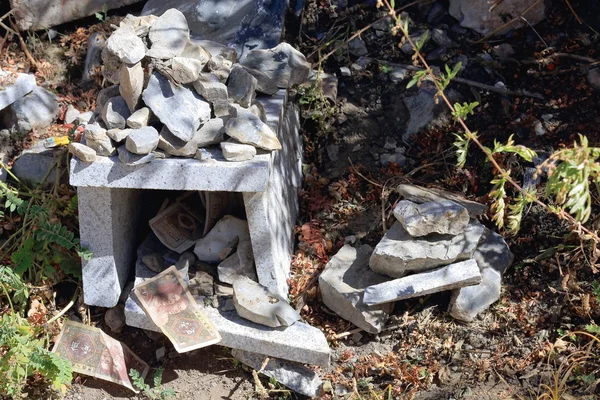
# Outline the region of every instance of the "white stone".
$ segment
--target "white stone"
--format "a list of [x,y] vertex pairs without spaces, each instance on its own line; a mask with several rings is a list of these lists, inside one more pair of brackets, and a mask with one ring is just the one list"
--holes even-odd
[[400,184],[396,190],[400,196],[417,203],[422,203],[430,201],[435,201],[450,200],[458,204],[467,209],[471,217],[475,218],[482,215],[487,212],[487,206],[483,204],[468,200],[456,193],[446,191],[438,189],[421,187],[416,185],[408,184]]
[[271,128],[257,117],[251,114],[249,115],[239,115],[235,118],[230,118],[225,127],[225,132],[231,137],[242,143],[248,144],[267,150],[281,150],[282,147],[280,142],[276,135]]
[[231,70],[227,82],[227,89],[229,98],[244,107],[249,107],[255,97],[255,93],[258,84],[257,79],[248,72],[239,64],[234,64]]
[[323,303],[341,317],[370,333],[377,333],[382,330],[390,314],[393,310],[393,304],[387,304],[379,306],[366,305],[363,299],[365,288],[387,281],[387,277],[375,273],[368,268],[369,258],[373,251],[370,246],[364,245],[357,249],[345,244],[329,262],[319,277],[319,287]]
[[138,110],[132,113],[130,117],[127,119],[126,124],[129,128],[138,129],[147,126],[150,118],[150,109],[146,107],[143,107]]
[[200,261],[211,263],[219,263],[229,256],[232,251],[236,246],[240,242],[249,240],[248,222],[227,214],[209,231],[207,235],[197,241],[194,250],[194,252]]
[[119,92],[121,96],[125,101],[129,109],[130,113],[134,113],[139,102],[144,86],[144,71],[141,62],[139,62],[133,65],[123,64],[119,71]]
[[432,233],[457,235],[464,231],[469,222],[469,214],[465,208],[449,200],[445,200],[437,202],[426,202],[421,204],[417,204],[407,200],[401,200],[396,206],[393,212],[396,218],[410,235],[414,237],[418,237],[425,236]]
[[448,265],[432,271],[422,272],[367,287],[364,294],[364,303],[368,305],[377,305],[411,298],[468,286],[476,285],[480,283],[482,278],[479,269],[474,259],[468,260]]
[[242,64],[250,68],[260,71],[276,82],[279,88],[288,88],[294,85],[303,83],[308,77],[311,67],[302,53],[295,49],[289,44],[284,42],[271,49],[265,50],[259,49],[250,51]]
[[233,300],[235,308],[239,316],[259,324],[271,327],[292,326],[295,322],[300,320],[300,316],[296,310],[283,298],[276,294],[271,292],[265,287],[244,276],[238,276],[233,283],[233,289],[234,291]]
[[114,142],[119,143],[123,142],[132,131],[132,129],[124,129],[114,128],[116,129],[111,129],[106,132],[108,137],[110,137]]
[[174,81],[180,84],[186,84],[195,82],[199,77],[199,75],[203,68],[206,63],[196,59],[183,57],[173,57],[171,61],[171,67],[170,74]]
[[151,57],[162,58],[169,58],[179,56],[184,50],[189,40],[189,28],[185,17],[178,9],[172,8],[167,10],[155,21],[151,25],[148,36],[151,43],[151,47],[148,53]]
[[221,82],[214,74],[201,73],[199,77],[193,84],[196,91],[203,97],[207,100],[212,103],[218,100],[223,100],[227,101],[228,97],[227,86]]
[[300,364],[274,358],[269,358],[268,362],[263,366],[268,356],[252,352],[234,349],[231,355],[238,360],[264,375],[274,379],[279,383],[298,393],[311,398],[316,398],[320,393],[323,382],[314,371]]
[[244,161],[252,159],[256,154],[256,148],[250,145],[238,143],[231,141],[220,142],[220,146],[223,153],[224,158],[228,161]]
[[124,26],[119,28],[111,34],[106,43],[106,49],[112,54],[119,58],[122,63],[133,64],[137,63],[144,58],[146,50],[145,46],[143,42],[132,28],[128,26]]
[[126,138],[125,143],[127,150],[135,154],[142,155],[148,154],[157,148],[159,140],[159,135],[154,127],[145,127],[138,129],[133,129]]
[[0,95],[0,110],[4,109],[36,88],[36,83],[34,75],[19,73],[14,73],[6,71],[0,71]]
[[96,151],[89,147],[80,143],[71,142],[68,147],[70,152],[81,160],[85,162],[94,162],[96,159]]
[[123,97],[119,96],[111,98],[106,102],[102,108],[101,115],[107,129],[112,129],[116,128],[123,129],[126,127],[126,122],[127,118],[131,115],[131,113],[127,104]]
[[386,232],[384,237],[377,245],[370,259],[370,266],[375,272],[397,278],[401,277],[408,273],[429,270],[439,266],[447,265],[457,261],[465,260],[471,257],[483,232],[484,227],[479,222],[472,220],[461,234],[454,236],[433,234],[425,237],[415,238],[409,235],[398,221]]
[[116,150],[110,139],[106,133],[106,130],[95,124],[87,124],[84,130],[85,145],[93,149],[97,154],[101,156],[109,156],[114,155]]
[[219,281],[230,284],[232,284],[237,276],[245,276],[254,281],[258,281],[254,264],[254,256],[253,254],[250,239],[239,242],[235,253],[231,255],[219,264],[217,269],[218,273]]
[[73,105],[68,105],[67,108],[64,119],[65,124],[71,124],[75,122],[76,122],[77,118],[79,117],[80,113]]

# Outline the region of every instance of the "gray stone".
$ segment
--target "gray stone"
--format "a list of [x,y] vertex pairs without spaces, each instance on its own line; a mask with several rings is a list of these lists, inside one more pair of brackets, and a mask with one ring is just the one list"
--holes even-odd
[[127,118],[131,115],[131,113],[127,104],[123,97],[118,96],[108,99],[102,109],[101,117],[107,129],[112,129],[116,128],[123,129],[126,127],[126,122]]
[[256,87],[256,91],[269,95],[273,95],[279,91],[277,84],[277,82],[272,79],[261,71],[247,67],[244,67],[245,70],[252,75],[256,79],[257,83]]
[[203,66],[212,58],[211,53],[205,49],[202,45],[194,41],[190,40],[186,45],[182,53],[181,52],[181,57],[190,58],[197,60],[201,62]]
[[215,283],[214,287],[215,293],[216,296],[223,297],[227,297],[232,298],[233,296],[233,288],[232,286],[227,284]]
[[225,129],[226,134],[235,139],[239,142],[252,145],[267,150],[281,150],[282,146],[279,140],[271,128],[257,117],[253,115],[244,115],[229,119],[226,124]]
[[124,144],[117,149],[119,161],[124,164],[129,166],[133,166],[145,164],[149,163],[155,159],[156,155],[152,153],[140,155],[132,153],[126,149]]
[[220,143],[220,146],[223,153],[224,158],[228,161],[244,161],[252,159],[256,154],[256,148],[250,145],[238,143],[229,140]]
[[193,84],[196,91],[203,97],[210,102],[213,103],[217,100],[223,100],[227,101],[228,95],[227,86],[220,81],[218,77],[213,74],[201,73],[198,79]]
[[123,64],[120,69],[119,86],[119,92],[121,96],[125,101],[131,113],[134,113],[138,105],[144,86],[144,71],[141,63],[139,62],[133,65]]
[[479,222],[472,220],[461,234],[455,236],[434,234],[419,238],[414,238],[407,233],[400,222],[396,222],[377,245],[370,259],[370,266],[375,272],[397,278],[404,276],[406,273],[423,271],[471,258],[476,248],[484,228]]
[[105,7],[109,10],[121,7],[138,2],[140,0],[86,0],[85,3],[78,1],[71,2],[62,0],[11,0],[10,2],[17,25],[21,31],[31,30],[35,31],[44,29],[67,22],[83,18],[94,14],[101,11]]
[[435,25],[441,22],[448,13],[444,5],[440,2],[434,2],[429,11],[427,15],[427,23],[431,25]]
[[587,76],[587,80],[591,87],[597,90],[600,90],[600,68],[593,68],[588,71]]
[[[422,30],[410,34],[411,41],[415,44],[420,40],[424,39],[423,48],[431,39],[431,35],[428,30],[422,31]],[[406,54],[412,55],[414,53],[414,49],[407,39],[402,45],[400,49]]]
[[432,40],[439,46],[448,48],[455,47],[456,45],[448,36],[445,30],[439,28],[436,28],[432,29]]
[[496,58],[501,59],[506,59],[511,57],[514,56],[515,52],[513,48],[510,44],[506,43],[502,43],[498,45],[493,47],[491,51],[493,56]]
[[126,123],[127,126],[133,129],[138,129],[147,126],[150,118],[150,109],[146,107],[143,107],[138,110],[132,113],[127,120]]
[[382,165],[387,165],[390,163],[394,163],[398,164],[398,166],[402,167],[406,166],[407,162],[407,160],[404,154],[398,153],[394,153],[392,154],[381,154],[379,158]]
[[27,74],[15,73],[7,71],[0,71],[0,97],[0,110],[4,109],[27,94],[37,87],[35,80],[35,76]]
[[257,371],[266,376],[274,379],[279,383],[300,394],[313,398],[319,396],[323,382],[314,371],[300,364],[287,361],[275,358],[269,358],[268,362],[263,366],[268,356],[252,352],[234,349],[232,352],[233,357]]
[[[55,95],[43,88],[39,87],[35,87],[30,93],[15,101],[6,109],[2,111],[2,118],[4,125],[12,131],[20,134],[24,134],[34,130],[42,130],[51,126],[59,110],[58,103]],[[8,88],[3,91],[10,91],[12,89]]]
[[350,54],[356,57],[366,56],[368,53],[367,47],[365,42],[360,37],[356,37],[348,42],[348,50]]
[[107,134],[105,129],[96,124],[89,124],[85,126],[84,132],[85,144],[89,147],[96,151],[97,155],[104,156],[110,156],[114,154],[116,150],[113,144]]
[[[450,0],[449,14],[459,21],[461,26],[472,29],[483,35],[494,33],[494,35],[502,35],[511,30],[527,26],[528,23],[534,25],[542,21],[545,17],[546,11],[546,7],[544,1],[530,0],[505,0],[490,8],[490,3],[486,0]],[[507,14],[516,18],[511,24],[506,24],[504,18]],[[522,14],[526,21],[516,17],[521,16]]]
[[447,47],[443,46],[441,46],[427,53],[426,60],[428,61],[445,60],[445,57],[448,52],[448,51]]
[[151,26],[155,21],[158,17],[153,15],[143,16],[134,16],[128,13],[125,18],[120,22],[119,27],[127,26],[131,28],[135,32],[138,37],[143,38],[147,36],[149,32]]
[[323,303],[341,317],[370,333],[377,333],[381,331],[393,309],[393,305],[371,306],[365,304],[363,298],[365,288],[374,285],[384,282],[389,278],[378,274],[369,269],[368,265],[373,249],[367,245],[361,246],[358,250],[349,245],[344,245],[329,262],[319,277],[319,287]]
[[104,48],[101,53],[102,65],[102,76],[110,83],[115,84],[119,84],[120,74],[120,69],[122,64],[118,56],[111,52],[105,47]]
[[236,278],[233,284],[234,295],[233,297],[234,305],[239,316],[259,324],[271,327],[289,326],[300,320],[300,316],[294,309],[283,297],[271,292],[265,287],[244,276],[241,276]]
[[306,60],[305,56],[287,43],[281,43],[274,48],[266,50],[252,50],[242,63],[245,66],[260,71],[278,84],[276,85],[281,88],[288,88],[294,85],[303,83],[307,79],[310,72],[311,66]]
[[44,183],[53,183],[57,182],[56,171],[56,159],[53,151],[47,149],[40,145],[38,145],[33,148],[25,150],[14,162],[11,172],[22,182],[31,182],[39,185],[45,179]]
[[107,310],[105,314],[105,323],[110,329],[113,333],[120,333],[125,326],[126,325],[124,311],[124,305],[120,304],[116,306]]
[[[406,140],[423,129],[431,126],[440,127],[450,122],[448,115],[445,108],[445,104],[436,103],[435,96],[438,90],[433,83],[427,80],[422,82],[416,95],[411,96],[404,98],[404,103],[408,110],[409,114],[409,119],[405,134],[402,136]],[[453,103],[458,97],[455,91],[449,90],[447,94]]]
[[186,276],[189,270],[189,269],[195,266],[197,260],[196,257],[193,252],[189,251],[186,251],[180,255],[176,264],[176,268],[181,272],[181,271],[185,271]]
[[96,99],[96,110],[101,110],[108,100],[112,98],[120,95],[120,90],[119,85],[113,85],[100,90]]
[[351,73],[350,68],[346,67],[340,67],[340,73],[342,77],[351,77],[352,74]]
[[150,126],[149,126],[138,129],[133,129],[127,137],[125,143],[126,149],[134,154],[143,155],[151,153],[152,151],[156,149],[159,141],[159,135],[155,128]]
[[[267,118],[266,111],[263,105],[259,102],[255,100],[252,104],[248,109],[251,113],[258,117],[262,121],[266,123],[267,123]],[[237,116],[237,111],[236,114]]]
[[179,84],[187,84],[195,82],[198,78],[206,62],[203,62],[197,59],[182,57],[173,57],[171,60],[171,64],[169,74],[173,81]]
[[214,296],[214,280],[212,276],[208,273],[203,271],[196,271],[194,278],[190,279],[188,288],[190,292],[193,296]]
[[236,245],[240,242],[249,240],[248,222],[227,214],[209,231],[207,235],[197,241],[194,250],[194,252],[200,261],[211,263],[219,263],[229,256],[232,252]]
[[[284,15],[288,5],[286,1],[279,0],[266,2],[253,0],[221,0],[217,2],[210,0],[152,0],[147,2],[142,12],[145,15],[151,14],[160,15],[167,9],[174,7],[181,11],[187,19],[191,32],[194,37],[226,44],[235,48],[242,59],[249,49],[274,47],[281,40]],[[206,48],[213,53],[211,48]]]
[[215,161],[216,156],[215,156],[214,152],[203,148],[201,148],[197,150],[195,155],[194,158],[198,160],[205,161]]
[[226,82],[230,74],[233,64],[231,61],[220,55],[216,55],[211,58],[206,65],[208,69],[213,75],[217,76],[220,81],[224,83]]
[[118,57],[120,62],[130,64],[136,64],[144,58],[146,50],[144,43],[137,35],[135,31],[129,26],[125,25],[114,31],[106,41],[106,50],[117,57]]
[[173,156],[194,157],[199,147],[207,146],[219,143],[225,139],[224,119],[220,118],[214,118],[205,123],[194,135],[191,140],[186,143],[175,136],[165,127],[161,130],[158,147]]
[[255,92],[258,84],[257,79],[248,72],[239,64],[235,64],[232,68],[227,83],[227,87],[229,98],[238,103],[244,107],[249,107],[255,96]]
[[80,112],[72,105],[68,105],[65,113],[64,122],[66,124],[70,124],[75,123],[78,118],[80,114]]
[[401,67],[397,67],[392,70],[389,74],[389,78],[391,82],[395,83],[399,83],[403,81],[407,76],[409,71],[405,68]]
[[147,268],[154,272],[159,273],[165,270],[167,267],[161,253],[149,253],[151,254],[146,254],[142,256],[141,261]]
[[94,162],[96,159],[96,151],[89,147],[80,143],[73,142],[68,145],[69,152],[76,156],[81,160],[85,162]]
[[476,262],[472,259],[448,265],[432,271],[422,272],[401,278],[370,286],[365,289],[364,298],[364,303],[368,305],[377,305],[426,295],[439,292],[480,284],[482,278]]
[[224,99],[219,99],[214,101],[213,100],[212,106],[213,104],[213,111],[215,116],[217,117],[221,117],[228,116],[230,112],[230,104],[228,100]]
[[467,209],[471,217],[475,218],[484,214],[487,212],[487,206],[480,203],[474,202],[466,199],[459,194],[434,188],[427,188],[410,184],[400,184],[396,190],[398,194],[408,200],[418,203],[422,203],[430,201],[437,202],[445,200],[450,200]]
[[106,133],[108,137],[117,143],[119,143],[123,142],[132,131],[132,129],[122,129],[117,128],[113,129],[109,129]]
[[94,114],[92,111],[88,111],[82,113],[77,116],[77,124],[86,124],[92,122],[93,116],[94,118]]
[[239,242],[235,253],[230,256],[220,263],[217,269],[220,282],[232,284],[237,276],[244,276],[249,278],[254,281],[258,281],[254,265],[254,256],[250,240],[247,240]]
[[417,204],[408,200],[401,200],[396,206],[393,211],[396,218],[410,235],[414,237],[424,236],[433,233],[457,235],[464,231],[469,223],[469,214],[465,208],[449,200],[445,200],[437,202],[426,202],[421,204]]
[[155,15],[160,15],[158,19],[154,22],[150,28],[148,36],[152,46],[148,52],[149,56],[157,58],[169,58],[181,55],[189,41],[189,30],[186,18],[179,10],[170,7],[162,13],[151,13]]
[[449,313],[455,318],[467,322],[473,321],[477,314],[483,311],[500,298],[502,276],[506,269],[512,265],[514,257],[503,238],[486,227],[473,257],[479,267],[482,277],[481,283],[475,286],[471,286],[458,289],[453,292],[449,308]]
[[211,110],[209,104],[201,99],[199,95],[185,86],[176,87],[158,73],[154,72],[150,78],[147,86],[142,95],[144,101],[154,114],[159,118],[162,123],[166,125],[173,135],[184,141],[189,141],[200,126],[202,124],[210,119]]
[[337,145],[332,144],[327,146],[326,147],[327,154],[330,160],[334,162],[339,160],[339,146]]

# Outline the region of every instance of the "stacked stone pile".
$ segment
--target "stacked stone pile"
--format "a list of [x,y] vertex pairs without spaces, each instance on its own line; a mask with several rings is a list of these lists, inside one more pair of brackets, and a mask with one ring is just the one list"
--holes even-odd
[[[85,127],[83,143],[70,145],[71,152],[83,161],[92,162],[99,158],[117,155],[120,161],[129,165],[143,164],[155,159],[175,156],[202,159],[223,157],[226,161],[242,161],[251,159],[259,152],[281,150],[281,145],[276,134],[266,123],[264,106],[256,99],[257,94],[270,95],[305,81],[310,71],[310,65],[302,54],[285,42],[271,49],[250,51],[242,63],[238,62],[235,49],[213,44],[210,52],[191,39],[185,15],[175,9],[168,9],[160,18],[153,15],[139,17],[127,16],[107,40],[102,53],[104,78],[113,85],[102,90],[98,95],[96,113]],[[205,149],[212,146],[219,146],[220,152]]]
[[486,210],[485,206],[459,198],[450,193],[421,188],[411,185],[400,185],[398,191],[405,199],[398,202],[394,210],[396,221],[375,248],[365,245],[357,249],[346,244],[327,265],[320,277],[319,285],[324,303],[339,315],[372,334],[380,332],[393,308],[394,302],[438,292],[453,290],[449,311],[453,317],[466,322],[472,321],[476,315],[499,299],[502,273],[512,264],[513,256],[502,237],[482,225],[475,217]]

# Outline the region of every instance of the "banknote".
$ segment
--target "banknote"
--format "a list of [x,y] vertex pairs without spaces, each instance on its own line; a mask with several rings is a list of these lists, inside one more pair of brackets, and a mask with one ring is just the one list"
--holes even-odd
[[187,250],[195,244],[195,241],[203,236],[203,218],[201,219],[196,215],[187,210],[185,206],[179,202],[174,202],[149,221],[150,226],[163,245],[176,252],[181,253]]
[[66,321],[52,351],[65,358],[70,360],[73,366],[73,371],[115,383],[126,387],[137,393],[139,391],[134,388],[128,373],[132,368],[138,371],[141,377],[144,379],[150,367],[129,349],[129,347],[117,340],[107,335],[100,329],[72,321]]
[[177,351],[181,353],[218,343],[221,339],[220,335],[213,324],[201,311],[189,291],[187,286],[174,265],[164,271],[152,278],[148,279],[135,287],[135,293],[145,311],[152,320],[170,340]]
[[222,217],[226,215],[230,208],[231,204],[231,194],[228,192],[201,192],[200,194],[203,200],[203,203],[206,210],[206,219],[205,219],[203,235],[204,237],[211,230]]

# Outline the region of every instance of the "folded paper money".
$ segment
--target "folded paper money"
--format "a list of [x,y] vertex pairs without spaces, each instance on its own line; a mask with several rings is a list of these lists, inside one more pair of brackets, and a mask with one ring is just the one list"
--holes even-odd
[[214,325],[202,312],[189,292],[188,288],[174,265],[154,277],[146,280],[141,284],[135,287],[134,291],[144,310],[152,320],[171,341],[177,351],[181,353],[208,346],[220,342],[221,337]]
[[137,393],[138,391],[134,387],[129,376],[130,369],[135,369],[144,379],[150,367],[129,349],[129,347],[117,340],[107,335],[101,329],[68,320],[64,325],[52,351],[61,356],[71,361],[73,367],[73,371],[79,373],[115,383],[126,387]]

